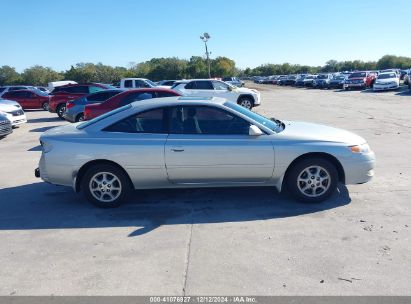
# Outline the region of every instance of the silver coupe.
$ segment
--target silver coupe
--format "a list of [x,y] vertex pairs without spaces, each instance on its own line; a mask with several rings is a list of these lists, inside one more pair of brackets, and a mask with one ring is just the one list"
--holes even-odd
[[309,202],[322,202],[335,191],[338,183],[357,184],[370,181],[374,174],[375,156],[364,139],[345,130],[306,122],[282,121],[272,118],[267,118],[221,98],[187,97],[171,97],[138,102],[122,107],[89,121],[55,128],[44,133],[41,137],[42,153],[39,166],[35,171],[36,176],[49,183],[73,187],[75,191],[82,191],[88,200],[100,207],[117,207],[134,189],[253,186],[274,186],[280,191],[286,188],[296,199]]

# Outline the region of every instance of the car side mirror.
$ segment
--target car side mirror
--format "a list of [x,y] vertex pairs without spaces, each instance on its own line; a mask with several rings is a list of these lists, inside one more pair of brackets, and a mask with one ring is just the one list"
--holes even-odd
[[232,87],[230,86],[227,87],[228,91],[232,91]]
[[259,128],[255,125],[251,125],[249,128],[249,135],[252,136],[258,136],[263,135],[263,133],[260,128]]

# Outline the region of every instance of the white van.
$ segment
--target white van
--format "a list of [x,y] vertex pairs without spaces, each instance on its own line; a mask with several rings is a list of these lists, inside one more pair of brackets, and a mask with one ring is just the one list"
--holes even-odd
[[148,79],[142,78],[125,78],[120,80],[120,88],[130,89],[137,88],[147,88],[156,87],[156,85],[155,83]]
[[48,84],[48,88],[50,92],[56,87],[70,84],[77,84],[77,82],[68,80],[66,81],[61,81],[49,82]]

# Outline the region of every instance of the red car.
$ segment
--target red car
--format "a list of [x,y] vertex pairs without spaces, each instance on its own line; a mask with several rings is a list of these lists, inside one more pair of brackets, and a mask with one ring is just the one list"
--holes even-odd
[[377,72],[363,71],[358,71],[351,74],[350,74],[348,78],[346,79],[344,84],[343,87],[345,90],[349,90],[353,88],[359,88],[361,89],[372,88],[377,76]]
[[153,88],[144,88],[140,89],[128,90],[114,96],[104,102],[100,104],[92,104],[86,105],[84,112],[84,120],[89,120],[110,111],[122,106],[132,103],[132,102],[142,100],[154,98],[159,98],[177,96],[182,96],[175,91],[169,89]]
[[12,100],[17,102],[21,105],[23,109],[41,109],[48,110],[49,98],[50,98],[48,94],[43,92],[39,90],[17,90],[15,91],[10,91],[3,94],[1,98],[4,99]]
[[49,104],[49,112],[53,113],[57,113],[60,118],[64,120],[63,115],[66,109],[66,103],[92,93],[107,89],[114,89],[111,86],[97,83],[91,84],[74,84],[56,87],[50,94],[51,96]]

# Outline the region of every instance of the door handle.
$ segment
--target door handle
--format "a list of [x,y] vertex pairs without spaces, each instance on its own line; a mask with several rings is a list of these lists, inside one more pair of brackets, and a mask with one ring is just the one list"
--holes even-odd
[[182,148],[171,148],[171,151],[174,152],[182,152],[185,150]]

